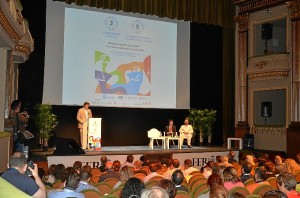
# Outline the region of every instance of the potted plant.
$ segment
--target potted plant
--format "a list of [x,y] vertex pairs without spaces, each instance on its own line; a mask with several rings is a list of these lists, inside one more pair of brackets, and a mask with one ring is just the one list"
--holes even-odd
[[48,150],[48,142],[49,138],[53,135],[52,132],[57,125],[58,124],[57,120],[57,116],[53,113],[52,106],[49,104],[36,104],[34,108],[36,111],[33,119],[38,130],[38,134],[40,139],[40,143],[43,147],[43,150],[46,151]]
[[212,135],[212,129],[213,125],[216,120],[216,110],[210,109],[190,109],[189,111],[189,115],[188,117],[195,131],[199,131],[199,136],[200,146],[201,144],[202,146],[204,137],[208,137],[208,141],[209,145],[211,143]]

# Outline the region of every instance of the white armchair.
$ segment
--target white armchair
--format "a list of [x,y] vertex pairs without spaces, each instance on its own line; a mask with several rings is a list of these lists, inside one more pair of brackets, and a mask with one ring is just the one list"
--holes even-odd
[[148,138],[150,138],[150,141],[149,146],[152,150],[153,148],[153,142],[155,139],[158,146],[159,146],[158,140],[162,140],[164,150],[165,148],[165,138],[166,137],[162,136],[162,133],[156,129],[154,128],[150,129],[147,133],[148,133]]

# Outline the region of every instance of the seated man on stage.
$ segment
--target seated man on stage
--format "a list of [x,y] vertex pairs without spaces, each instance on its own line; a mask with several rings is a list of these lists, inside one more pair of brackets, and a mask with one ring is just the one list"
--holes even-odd
[[173,125],[173,120],[171,119],[169,119],[169,126],[168,124],[165,128],[165,132],[166,134],[164,135],[171,136],[173,136],[171,137],[175,136],[176,131],[176,127],[177,126]]
[[87,123],[89,118],[92,118],[92,113],[90,109],[89,108],[89,103],[87,102],[85,102],[83,107],[78,110],[77,115],[78,127],[80,131],[80,136],[81,146],[84,150],[88,148],[87,132],[88,128],[88,123]]
[[187,139],[188,148],[191,148],[191,141],[193,134],[193,128],[189,123],[189,121],[187,117],[184,121],[184,125],[181,126],[179,131],[180,133],[180,144],[182,147],[184,139],[184,138]]

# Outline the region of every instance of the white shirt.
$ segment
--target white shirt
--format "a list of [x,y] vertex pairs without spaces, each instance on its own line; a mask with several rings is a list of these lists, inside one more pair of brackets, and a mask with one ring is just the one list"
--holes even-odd
[[182,125],[179,130],[180,133],[188,132],[189,134],[193,134],[193,127],[192,126],[188,124],[189,125]]

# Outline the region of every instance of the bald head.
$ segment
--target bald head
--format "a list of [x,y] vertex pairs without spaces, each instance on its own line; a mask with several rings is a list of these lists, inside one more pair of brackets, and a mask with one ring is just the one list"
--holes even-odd
[[106,169],[109,170],[111,170],[113,167],[113,162],[109,161],[107,161],[105,165],[106,165]]

